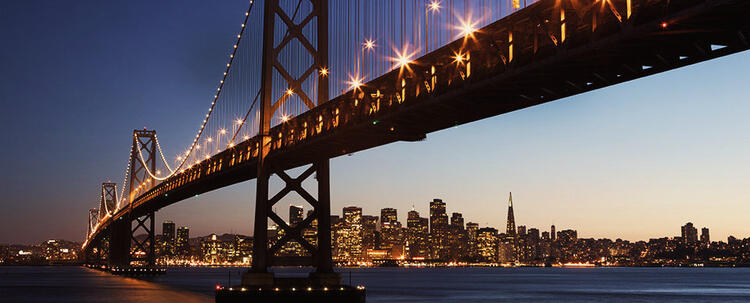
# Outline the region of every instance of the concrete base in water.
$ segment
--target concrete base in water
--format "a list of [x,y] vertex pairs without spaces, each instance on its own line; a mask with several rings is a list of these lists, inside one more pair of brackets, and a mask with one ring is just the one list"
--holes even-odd
[[308,278],[277,278],[271,273],[248,273],[243,276],[243,285],[232,287],[216,287],[216,303],[235,302],[263,302],[289,302],[302,303],[306,302],[349,303],[364,303],[366,295],[365,288],[361,286],[354,287],[340,284],[340,275],[335,273],[325,274],[312,273]]
[[144,276],[161,275],[166,274],[166,268],[160,267],[111,267],[104,265],[83,265],[86,267],[99,270],[105,272],[116,275],[133,276]]

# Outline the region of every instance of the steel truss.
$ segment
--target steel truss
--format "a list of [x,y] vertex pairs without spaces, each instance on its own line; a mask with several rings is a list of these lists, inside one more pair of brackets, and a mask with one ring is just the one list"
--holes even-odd
[[[280,8],[278,0],[267,0],[264,6],[264,19],[262,80],[259,134],[263,140],[258,151],[257,180],[254,237],[254,245],[252,271],[256,273],[266,273],[269,266],[289,263],[273,255],[284,245],[291,242],[298,242],[313,256],[310,265],[315,265],[317,273],[333,273],[331,258],[329,158],[318,159],[297,178],[290,177],[285,171],[266,162],[271,140],[269,134],[271,119],[281,104],[286,101],[286,96],[273,102],[273,70],[277,71],[291,89],[295,90],[305,104],[310,109],[328,100],[328,78],[316,71],[327,68],[328,60],[328,0],[309,0],[314,8],[306,15],[300,18],[301,22],[297,24]],[[306,200],[313,208],[313,214],[292,228],[271,209],[277,202],[292,191],[296,192]],[[297,39],[314,59],[315,63],[307,68],[298,79],[294,79],[278,59],[278,55],[293,39]],[[269,247],[267,230],[269,218],[281,227],[285,234],[281,239]],[[302,230],[312,224],[313,220],[318,220],[317,247],[302,238]],[[269,200],[269,177],[273,174],[278,175],[285,183],[285,187]],[[301,83],[313,76],[317,77],[317,94],[315,102],[301,88]],[[318,195],[317,200],[302,187],[302,182],[313,174],[317,173]],[[302,30],[312,19],[316,19],[317,45],[313,46]],[[279,44],[275,45],[274,35],[277,18],[281,20],[288,30]]]

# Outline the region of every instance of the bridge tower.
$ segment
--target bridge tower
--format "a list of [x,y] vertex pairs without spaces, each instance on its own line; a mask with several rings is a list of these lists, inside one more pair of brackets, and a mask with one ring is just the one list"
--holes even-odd
[[[155,266],[155,212],[136,213],[132,211],[132,202],[137,196],[154,186],[156,181],[151,175],[156,173],[156,159],[157,155],[156,144],[156,130],[134,130],[131,151],[131,160],[128,173],[129,178],[128,183],[129,190],[128,194],[127,205],[121,206],[128,211],[128,215],[122,217],[110,225],[109,262],[111,267],[129,267],[132,262],[136,262],[140,266]],[[135,238],[138,232],[145,233],[146,237],[142,239]],[[114,189],[112,194],[115,207],[117,199]],[[106,191],[103,184],[103,203],[104,205]],[[135,227],[132,226],[135,220]]]
[[[99,245],[92,245],[95,243],[91,243],[86,246],[86,251],[83,252],[83,256],[85,264],[92,264],[97,265],[101,260],[101,243],[96,243]],[[88,222],[87,239],[94,231],[94,229],[98,223],[100,219],[99,210],[95,208],[89,210]]]
[[100,205],[99,209],[102,210],[99,214],[101,218],[107,215],[111,215],[116,212],[117,202],[116,188],[116,184],[108,182],[106,183],[102,183]]
[[[312,256],[303,264],[298,262],[294,265],[313,265],[315,269],[310,278],[317,283],[335,285],[340,283],[340,277],[333,271],[331,249],[329,160],[326,156],[315,160],[311,166],[296,178],[289,176],[284,170],[276,168],[272,162],[267,161],[271,139],[269,135],[272,117],[287,98],[273,100],[273,87],[274,77],[274,70],[278,71],[284,83],[291,89],[298,93],[309,109],[329,100],[327,71],[328,65],[328,0],[302,0],[312,2],[312,10],[297,18],[288,15],[279,5],[280,0],[266,0],[264,4],[264,18],[261,81],[261,98],[259,132],[262,142],[258,157],[258,163],[254,229],[254,245],[252,269],[243,276],[243,285],[264,286],[273,284],[274,276],[266,270],[269,266],[282,265],[287,261],[274,255],[285,243],[296,242],[303,246]],[[292,191],[296,192],[313,207],[312,213],[300,223],[292,227],[282,220],[272,209],[275,204]],[[315,61],[297,80],[288,74],[284,65],[279,59],[279,54],[294,38],[307,47],[304,48]],[[267,231],[269,218],[284,231],[284,236],[270,247]],[[312,245],[302,237],[302,230],[311,225],[314,219],[318,221],[317,246]],[[269,199],[269,178],[274,174],[278,175],[285,183],[284,188]],[[306,96],[301,88],[301,84],[312,77],[317,77],[317,96]],[[314,174],[318,183],[316,199],[303,188],[301,183]],[[305,35],[303,29],[314,20],[316,26],[314,39]],[[274,37],[277,24],[288,29],[283,37]],[[304,20],[297,25],[294,20]]]

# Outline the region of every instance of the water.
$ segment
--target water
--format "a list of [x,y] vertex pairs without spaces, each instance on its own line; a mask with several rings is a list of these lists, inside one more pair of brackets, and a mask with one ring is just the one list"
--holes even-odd
[[[367,302],[626,302],[750,302],[750,268],[496,268],[373,268],[369,269],[340,269],[344,282],[348,283],[350,275],[352,284],[367,286]],[[167,275],[141,280],[119,277],[79,267],[0,267],[0,302],[203,302],[213,302],[213,291],[216,285],[238,284],[242,268],[170,268]],[[301,273],[299,269],[277,269],[278,275],[289,276]]]

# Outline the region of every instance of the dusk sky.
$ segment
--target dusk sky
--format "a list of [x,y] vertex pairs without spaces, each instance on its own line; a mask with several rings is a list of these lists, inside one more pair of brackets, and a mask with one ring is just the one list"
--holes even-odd
[[[461,212],[467,221],[501,229],[505,226],[508,192],[513,192],[516,223],[547,231],[552,223],[559,229],[576,229],[580,237],[604,237],[636,240],[679,235],[681,225],[689,221],[710,228],[712,240],[725,240],[728,235],[744,238],[750,236],[750,92],[750,53],[745,52],[430,134],[421,142],[392,144],[332,160],[332,212],[339,215],[343,206],[362,206],[365,214],[378,215],[382,207],[396,207],[402,222],[413,205],[424,216],[429,216],[428,202],[439,197],[447,203],[448,212]],[[4,138],[0,154],[0,243],[35,243],[51,238],[84,241],[89,208],[98,207],[100,183],[110,180],[121,184],[134,129],[155,129],[168,156],[184,151],[209,105],[248,5],[246,0],[205,1],[193,0],[169,1],[57,1],[29,0],[0,2],[0,96]],[[167,219],[191,228],[191,236],[230,232],[251,234],[255,180],[225,188],[164,208],[157,213],[157,223]],[[301,199],[290,198],[279,203],[278,212],[286,219],[288,204],[302,204]]]

